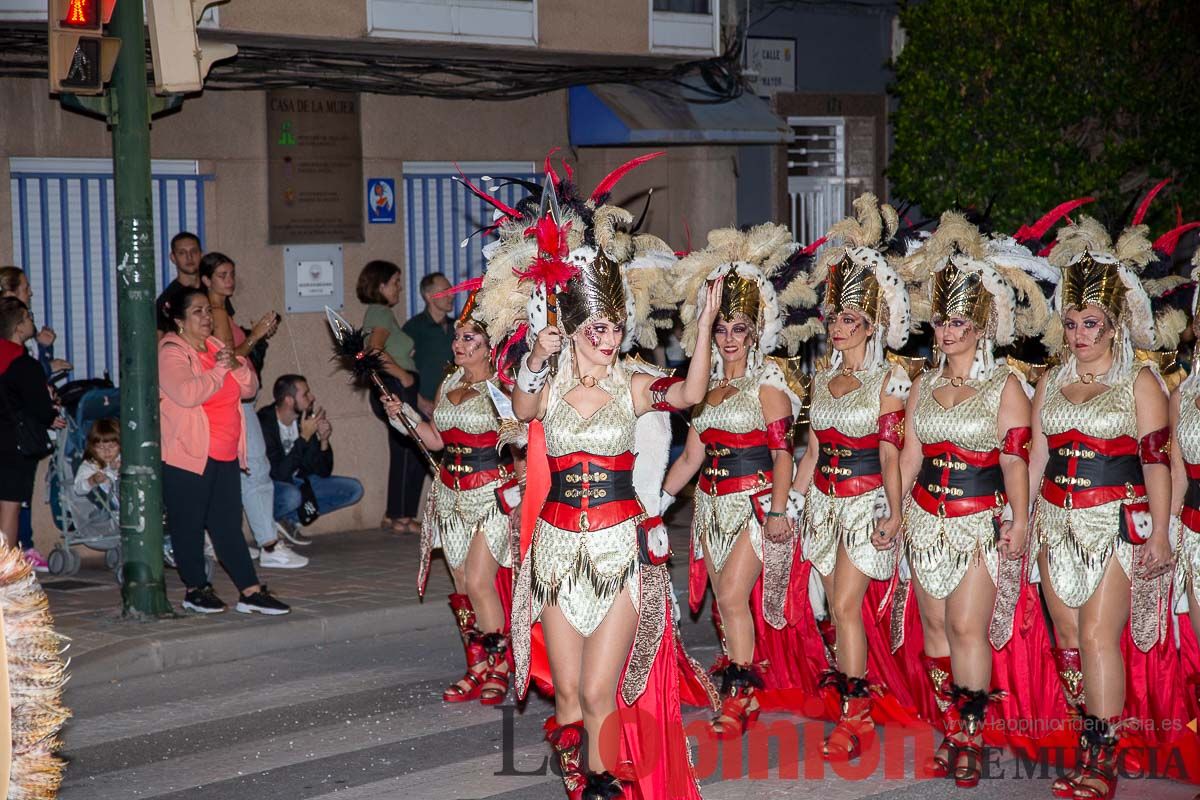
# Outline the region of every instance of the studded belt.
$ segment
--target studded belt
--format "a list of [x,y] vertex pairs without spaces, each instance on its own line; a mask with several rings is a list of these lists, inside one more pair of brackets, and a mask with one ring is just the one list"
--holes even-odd
[[540,513],[542,519],[559,528],[584,532],[607,528],[644,513],[635,491],[632,472],[634,461],[634,455],[628,452],[615,456],[599,456],[578,452],[563,456],[549,458],[550,487],[547,499]]
[[847,437],[832,428],[816,432],[818,443],[818,457],[812,481],[818,490],[831,496],[842,497],[858,496],[882,485],[881,464],[879,456],[879,440],[877,435],[858,437]]
[[923,461],[912,491],[915,502],[929,513],[945,517],[956,517],[969,515],[991,508],[1002,508],[1006,501],[998,449],[987,451],[971,451],[948,442],[923,445]]
[[1137,454],[1137,442],[1131,437],[1123,436],[1110,440],[1098,439],[1073,430],[1047,438],[1049,454],[1041,489],[1042,496],[1055,505],[1065,508],[1088,508],[1119,500],[1146,496],[1140,459]]

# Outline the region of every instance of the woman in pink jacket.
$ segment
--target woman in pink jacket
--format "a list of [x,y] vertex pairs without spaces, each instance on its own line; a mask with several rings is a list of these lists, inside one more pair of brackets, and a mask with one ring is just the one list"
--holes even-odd
[[240,468],[246,465],[245,421],[241,401],[254,395],[259,382],[250,364],[213,336],[212,309],[206,292],[195,287],[174,293],[166,309],[172,328],[158,343],[163,470],[163,494],[171,539],[180,575],[186,587],[183,607],[201,613],[220,613],[226,608],[206,579],[203,551],[204,534],[207,529],[218,557],[240,594],[235,610],[243,613],[286,614],[291,610],[259,583],[241,529]]

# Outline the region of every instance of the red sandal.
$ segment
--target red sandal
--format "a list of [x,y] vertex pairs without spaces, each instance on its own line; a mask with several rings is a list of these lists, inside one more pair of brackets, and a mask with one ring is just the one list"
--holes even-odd
[[544,727],[546,738],[558,758],[560,774],[569,800],[581,800],[586,781],[586,776],[582,768],[582,752],[584,729],[581,721],[559,725],[556,718],[552,716],[547,721]]
[[829,671],[822,677],[821,686],[834,688],[841,697],[841,715],[833,730],[823,743],[822,754],[826,760],[849,760],[857,757],[874,741],[875,723],[871,715],[870,687],[865,678],[848,676],[838,671]]
[[[445,689],[442,696],[443,701],[449,703],[459,703],[471,701],[477,699],[482,691],[488,667],[488,659],[482,644],[482,637],[476,633],[470,635],[470,639],[466,646],[469,665],[465,674],[459,681]],[[463,686],[464,681],[468,686]]]
[[[501,633],[493,632],[482,636],[481,644],[486,656],[486,667],[483,684],[480,691],[480,702],[484,705],[500,705],[507,695],[510,679],[510,672],[508,666],[508,638]],[[505,667],[504,671],[498,670],[501,665]]]
[[760,667],[755,664],[741,665],[731,662],[719,666],[714,674],[721,677],[720,693],[723,699],[719,713],[713,719],[709,726],[718,739],[728,739],[741,737],[750,725],[756,721],[760,713],[760,709],[754,693],[764,685]]

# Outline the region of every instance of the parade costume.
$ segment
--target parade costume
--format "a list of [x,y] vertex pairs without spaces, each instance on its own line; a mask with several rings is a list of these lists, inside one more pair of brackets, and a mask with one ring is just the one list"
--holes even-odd
[[[635,414],[631,385],[641,367],[631,359],[616,359],[606,376],[588,385],[603,389],[611,399],[585,418],[563,397],[578,384],[569,347],[535,375],[524,360],[516,382],[521,391],[535,395],[548,384],[545,415],[530,424],[526,489],[522,510],[521,559],[514,593],[512,632],[518,693],[522,696],[538,659],[538,616],[552,603],[581,636],[590,636],[626,589],[639,619],[617,692],[620,737],[617,772],[584,772],[582,722],[550,719],[545,735],[558,758],[568,797],[699,798],[699,791],[690,767],[679,704],[681,658],[673,617],[665,530],[658,519],[647,517],[646,504],[657,504],[670,436],[665,413]],[[675,260],[672,252],[660,239],[628,231],[633,215],[606,202],[615,182],[645,156],[613,171],[587,199],[580,196],[569,175],[561,179],[547,162],[547,181],[536,201],[513,208],[499,206],[498,242],[487,248],[488,265],[478,303],[489,330],[508,332],[508,344],[532,337],[545,326],[557,324],[567,336],[595,319],[626,325],[623,349],[652,342],[655,334],[649,311],[654,303],[670,304],[671,291],[662,268]],[[653,763],[641,758],[651,752],[658,754]]]
[[[1050,275],[1050,267],[1008,236],[987,240],[959,214],[947,213],[921,252],[930,323],[959,318],[969,320],[980,334],[969,374],[959,377],[948,375],[945,355],[913,385],[917,395],[908,433],[920,443],[922,461],[905,504],[904,535],[906,560],[914,579],[932,600],[945,600],[958,588],[972,564],[982,564],[996,591],[987,636],[992,649],[990,686],[968,688],[955,682],[950,657],[920,655],[946,738],[930,765],[934,774],[953,774],[960,787],[974,786],[980,778],[983,741],[1027,749],[1028,729],[1022,722],[1044,726],[1061,715],[1061,703],[1055,704],[1055,671],[1045,654],[1050,645],[1036,592],[1025,579],[1026,554],[1013,561],[1002,556],[998,547],[1002,521],[1010,513],[1001,460],[1005,455],[1028,462],[1031,430],[1027,425],[998,432],[1002,395],[1012,379],[1029,395],[1033,393],[1019,373],[995,358],[995,347],[1011,345],[1016,337],[1037,337],[1045,327],[1050,312],[1035,279]],[[948,409],[934,395],[944,387],[968,387],[975,392]],[[999,724],[986,725],[990,713]],[[957,757],[969,756],[959,767]]]
[[[1063,270],[1054,303],[1059,314],[1093,305],[1103,309],[1116,326],[1112,365],[1106,375],[1080,375],[1073,354],[1046,376],[1041,421],[1049,453],[1034,516],[1035,545],[1046,550],[1048,571],[1042,576],[1066,605],[1077,609],[1091,598],[1111,560],[1116,562],[1131,582],[1130,615],[1121,646],[1127,689],[1122,717],[1102,719],[1088,713],[1079,650],[1062,648],[1055,653],[1066,699],[1081,719],[1082,774],[1111,792],[1115,787],[1118,750],[1128,750],[1135,760],[1154,759],[1177,742],[1187,717],[1177,690],[1184,678],[1175,643],[1167,628],[1171,576],[1149,579],[1140,575],[1141,547],[1153,531],[1142,473],[1143,465],[1169,463],[1169,433],[1165,428],[1139,438],[1133,385],[1144,368],[1158,376],[1152,364],[1139,359],[1133,348],[1154,348],[1159,338],[1151,302],[1136,273],[1154,258],[1144,225],[1125,230],[1115,245],[1097,221],[1082,216],[1078,224],[1063,227],[1049,261]],[[1079,380],[1107,385],[1102,393],[1075,405],[1066,399],[1061,389]],[[1096,786],[1076,784],[1068,777],[1054,784],[1058,796],[1105,796]],[[1156,720],[1154,727],[1139,729],[1128,720]]]
[[[811,483],[806,493],[800,525],[802,558],[822,577],[832,576],[840,550],[857,570],[871,579],[862,607],[867,656],[865,676],[848,676],[836,660],[836,633],[831,617],[819,626],[828,651],[829,669],[822,680],[839,721],[829,741],[839,736],[846,746],[828,751],[854,756],[872,734],[875,721],[913,722],[919,709],[919,687],[890,648],[890,621],[886,616],[898,572],[897,549],[877,550],[871,542],[877,521],[891,514],[884,488],[880,450],[885,443],[900,451],[905,425],[903,410],[882,414],[881,398],[888,395],[903,403],[912,383],[905,369],[885,358],[885,348],[898,349],[906,343],[911,323],[911,303],[904,283],[883,254],[896,232],[899,223],[895,211],[868,193],[855,200],[856,217],[835,224],[827,238],[833,244],[821,253],[810,279],[814,285],[824,284],[823,311],[827,319],[848,310],[859,313],[873,326],[864,361],[856,371],[844,367],[841,351],[832,350],[829,366],[813,375],[809,413],[811,436],[818,449]],[[853,377],[859,385],[837,398],[830,392],[829,383],[842,375]],[[803,592],[821,591],[821,583],[807,572],[799,573]]]
[[[734,391],[714,406],[706,400],[693,410],[692,425],[704,450],[694,502],[689,568],[689,596],[692,612],[698,612],[708,581],[708,571],[721,572],[739,537],[745,534],[762,569],[751,610],[755,626],[755,652],[751,662],[734,663],[724,649],[712,671],[720,679],[724,701],[714,725],[719,735],[740,734],[758,712],[751,699],[759,689],[787,686],[773,675],[772,656],[789,652],[794,633],[776,633],[788,626],[787,605],[795,542],[793,537],[773,542],[763,532],[771,506],[775,452],[792,452],[791,430],[804,391],[796,371],[787,360],[768,355],[788,341],[788,312],[793,306],[815,306],[815,295],[799,275],[807,253],[798,252],[786,227],[768,223],[743,231],[723,229],[710,232],[707,247],[682,257],[675,269],[682,296],[683,347],[686,354],[693,355],[698,333],[696,322],[710,281],[724,281],[718,318],[731,323],[736,315],[744,316],[753,332],[744,375],[726,381],[720,352],[714,342],[708,391],[729,387]],[[764,415],[760,387],[774,388],[788,398],[789,415],[768,421]],[[733,719],[739,730],[721,728],[719,719]],[[714,621],[721,619],[714,599]]]
[[[507,692],[510,669],[498,670],[501,663],[511,665],[508,636],[512,590],[511,517],[520,500],[512,458],[501,435],[502,422],[487,380],[467,384],[465,369],[457,368],[449,375],[440,388],[431,422],[442,442],[438,467],[423,510],[417,590],[423,598],[433,549],[441,549],[450,570],[464,569],[469,549],[478,535],[498,565],[494,586],[502,609],[503,628],[498,631],[479,631],[471,598],[464,592],[451,593],[449,601],[464,648],[467,670],[461,680],[444,691],[443,700],[454,703],[478,699],[487,706],[501,703]],[[472,326],[485,336],[486,330],[474,314],[476,294],[471,292],[455,327]],[[406,434],[422,423],[418,415],[407,405],[403,410],[409,425],[393,420],[393,427]],[[449,397],[452,391],[468,389],[473,393],[454,404]]]

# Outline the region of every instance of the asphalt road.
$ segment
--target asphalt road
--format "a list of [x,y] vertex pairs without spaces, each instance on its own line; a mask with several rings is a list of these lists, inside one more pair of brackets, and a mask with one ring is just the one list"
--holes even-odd
[[[233,663],[68,690],[68,702],[75,715],[65,735],[68,770],[61,800],[325,800],[456,800],[460,798],[562,800],[560,779],[539,770],[548,751],[541,741],[541,725],[551,708],[541,699],[532,699],[522,714],[510,704],[498,709],[472,704],[451,707],[440,702],[440,690],[461,671],[461,653],[447,613],[446,624],[408,634],[256,657]],[[727,779],[721,773],[704,777],[704,797],[715,800],[819,797],[824,800],[944,798],[956,794],[951,782],[912,779],[888,779],[882,767],[863,779],[839,777],[827,766],[800,761],[799,778],[780,777],[775,746],[766,777]],[[1014,776],[1017,765],[997,762],[993,776],[963,798],[1049,799],[1049,779]],[[1123,781],[1120,800],[1191,800],[1197,788],[1163,781]],[[702,663],[713,658],[708,625],[685,623],[685,634]],[[813,765],[824,777],[803,777]]]

